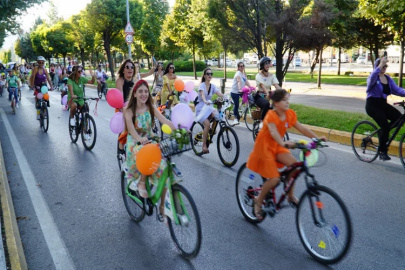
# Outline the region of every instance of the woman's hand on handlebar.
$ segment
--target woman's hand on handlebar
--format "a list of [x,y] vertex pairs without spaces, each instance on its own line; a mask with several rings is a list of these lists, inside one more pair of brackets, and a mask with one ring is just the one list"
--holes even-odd
[[296,145],[296,142],[292,141],[286,141],[284,144],[285,148],[289,149],[293,149]]
[[72,98],[75,99],[77,98],[77,95],[73,95]]
[[325,136],[321,136],[317,138],[319,139],[317,140],[320,140],[326,142],[327,140]]
[[149,144],[149,139],[146,137],[141,137],[139,141],[139,143],[141,143],[143,145],[147,144],[148,142]]

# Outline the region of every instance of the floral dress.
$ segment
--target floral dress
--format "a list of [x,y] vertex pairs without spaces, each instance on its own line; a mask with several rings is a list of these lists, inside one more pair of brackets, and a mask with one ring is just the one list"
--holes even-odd
[[[126,158],[128,171],[127,175],[127,179],[133,179],[137,180],[141,175],[137,168],[136,163],[136,157],[143,145],[138,145],[136,140],[128,132],[127,139],[127,146],[126,150],[127,160]],[[141,137],[153,137],[151,114],[147,111],[141,114],[136,114],[136,117],[134,125],[137,132]],[[149,177],[149,181],[156,186],[163,172],[166,167],[166,161],[162,158],[161,162],[159,167],[155,173]]]

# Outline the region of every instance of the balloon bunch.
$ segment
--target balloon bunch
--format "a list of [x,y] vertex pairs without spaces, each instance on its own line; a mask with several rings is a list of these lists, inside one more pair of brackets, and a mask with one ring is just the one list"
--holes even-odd
[[[106,98],[107,99],[107,103],[112,107],[116,109],[121,109],[127,104],[124,104],[124,100],[123,95],[118,89],[112,89],[108,90]],[[116,112],[110,121],[110,128],[113,133],[118,134],[122,133],[124,131],[125,127],[125,122],[124,117],[122,112]]]

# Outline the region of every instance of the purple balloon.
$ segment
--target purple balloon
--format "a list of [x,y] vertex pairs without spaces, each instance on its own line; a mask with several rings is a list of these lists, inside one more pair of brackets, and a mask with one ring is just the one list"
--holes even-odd
[[190,92],[194,90],[194,82],[192,81],[187,81],[185,84],[185,88],[184,90],[189,93]]
[[62,104],[65,105],[67,104],[67,97],[68,99],[67,95],[64,95],[62,99]]
[[192,102],[192,101],[196,100],[195,99],[198,95],[196,91],[193,91],[189,92],[188,96],[188,100]]
[[122,112],[118,112],[114,114],[110,121],[110,128],[113,133],[118,134],[119,134],[123,132],[125,128],[125,124],[124,117]]
[[37,97],[38,99],[42,99],[43,98],[43,94],[41,92],[37,94]]
[[184,128],[188,130],[190,129],[194,121],[194,114],[190,107],[187,104],[181,103],[179,104],[178,104],[172,109],[171,118],[173,124],[177,129],[180,125],[180,128]]

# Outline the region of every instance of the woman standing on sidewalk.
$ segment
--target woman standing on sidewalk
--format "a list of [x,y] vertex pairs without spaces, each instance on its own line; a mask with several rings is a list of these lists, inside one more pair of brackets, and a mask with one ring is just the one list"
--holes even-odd
[[234,104],[234,108],[233,109],[235,119],[234,120],[233,125],[235,125],[239,124],[240,117],[239,112],[239,100],[241,96],[241,91],[245,86],[246,84],[249,88],[250,87],[250,83],[248,82],[247,77],[245,71],[245,67],[243,62],[239,62],[237,65],[237,71],[234,76],[233,81],[233,83],[231,89],[231,96],[233,100]]
[[176,74],[175,73],[175,68],[174,64],[171,62],[167,64],[167,65],[163,75],[163,88],[161,94],[161,103],[162,105],[166,104],[167,100],[169,100],[169,102],[166,109],[170,109],[171,106],[173,102],[173,106],[174,105],[178,103],[178,99],[177,98],[174,94],[174,82],[177,78]]
[[261,117],[262,121],[267,113],[270,107],[269,99],[271,98],[271,86],[273,86],[277,89],[281,89],[279,82],[275,74],[271,74],[269,71],[271,60],[267,57],[263,57],[260,61],[260,72],[256,76],[257,93],[254,98],[256,105],[262,110]]
[[388,60],[385,56],[381,59],[376,59],[374,66],[374,70],[367,79],[367,93],[366,106],[365,108],[368,115],[373,118],[380,127],[382,131],[379,135],[379,158],[384,161],[392,159],[387,155],[388,149],[387,144],[390,128],[390,124],[393,123],[403,115],[399,111],[389,104],[387,102],[387,96],[393,94],[400,96],[405,97],[405,90],[397,86],[392,78],[385,73],[388,66],[387,64]]

